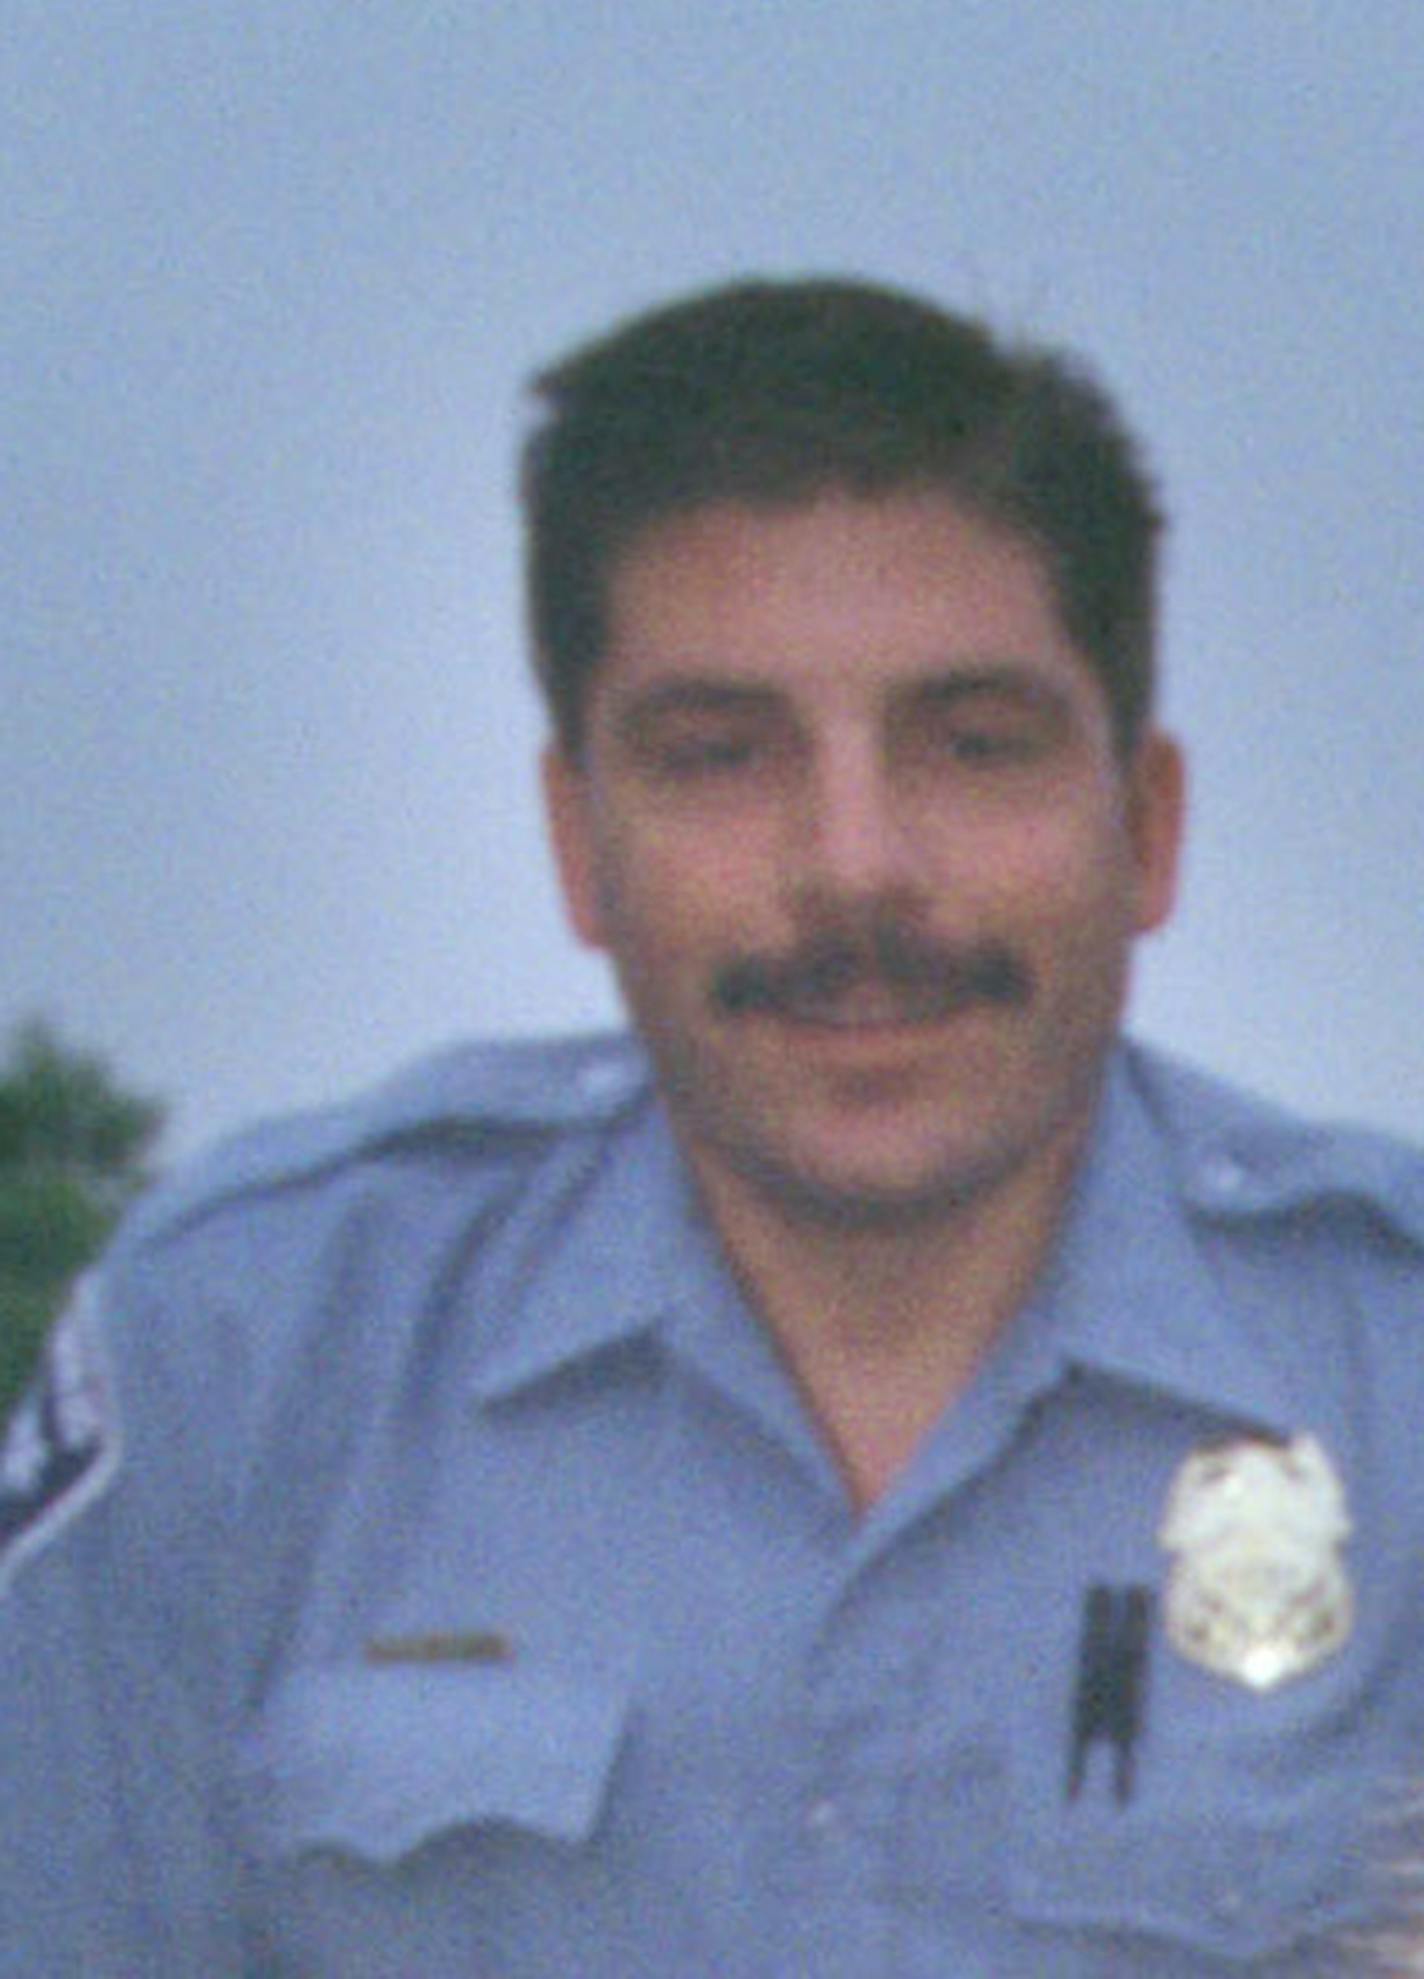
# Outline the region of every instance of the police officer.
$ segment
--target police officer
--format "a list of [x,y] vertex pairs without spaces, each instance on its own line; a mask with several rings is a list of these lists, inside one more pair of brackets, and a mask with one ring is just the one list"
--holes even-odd
[[1170,912],[1181,828],[1182,764],[1153,717],[1155,497],[1117,413],[1079,369],[904,296],[850,283],[739,284],[635,320],[548,373],[524,472],[534,644],[554,734],[543,766],[552,837],[574,928],[616,966],[634,1037],[457,1050],[352,1105],[243,1138],[141,1208],[62,1326],[4,1457],[0,1615],[0,1970],[21,1974],[510,1975],[514,1979],[1202,1978],[1309,1971],[1372,1900],[1365,1865],[1393,1783],[1420,1749],[1424,1490],[1424,1162],[1379,1138],[1312,1130],[1122,1040],[1131,949]]

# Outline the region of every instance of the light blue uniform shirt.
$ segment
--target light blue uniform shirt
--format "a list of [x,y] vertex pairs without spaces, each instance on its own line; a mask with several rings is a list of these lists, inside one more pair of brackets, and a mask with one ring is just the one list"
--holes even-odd
[[[1360,1905],[1399,1783],[1424,1766],[1424,1162],[1380,1139],[1310,1131],[1143,1052],[1119,1053],[1060,1241],[1034,1296],[888,1496],[859,1518],[802,1403],[702,1226],[637,1050],[611,1040],[455,1053],[351,1109],[259,1133],[152,1199],[61,1336],[50,1399],[18,1422],[1,1485],[0,1973],[24,1975],[478,1979],[1199,1979],[1304,1972]],[[1317,1670],[1263,1694],[1196,1666],[1163,1630],[1161,1515],[1188,1455],[1226,1438],[1316,1436],[1345,1488],[1355,1619],[1347,1642]],[[1102,1739],[1068,1792],[1085,1598],[1095,1585],[1157,1596],[1126,1799]]]

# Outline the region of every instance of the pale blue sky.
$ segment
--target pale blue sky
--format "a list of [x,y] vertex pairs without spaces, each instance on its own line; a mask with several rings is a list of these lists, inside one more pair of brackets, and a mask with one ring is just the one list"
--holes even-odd
[[525,377],[568,344],[633,308],[738,271],[847,270],[907,284],[1088,354],[1145,434],[1174,514],[1166,618],[1168,708],[1194,754],[1196,822],[1180,920],[1143,957],[1138,1028],[1287,1100],[1424,1134],[1424,634],[1424,337],[1424,9],[1414,0],[780,0],[780,4],[500,0],[0,0],[0,602],[0,825],[5,849],[0,1021],[41,1009],[174,1104],[177,1147],[260,1113],[338,1093],[451,1036],[605,1022],[615,1008],[600,966],[568,945],[543,852],[531,768],[540,722],[523,674],[512,471]]

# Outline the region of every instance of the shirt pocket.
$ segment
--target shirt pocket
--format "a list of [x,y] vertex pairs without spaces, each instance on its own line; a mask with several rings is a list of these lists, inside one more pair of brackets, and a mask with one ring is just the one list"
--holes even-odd
[[1362,1871],[1359,1836],[1361,1795],[1335,1778],[1304,1776],[1288,1789],[1278,1780],[1267,1790],[1244,1769],[1179,1781],[1177,1791],[1158,1796],[1146,1791],[1119,1805],[1101,1777],[1077,1799],[1067,1799],[1062,1776],[1030,1762],[1017,1782],[1007,1838],[1006,1867],[1010,1905],[1021,1924],[1054,1932],[1087,1931],[1141,1947],[1142,1969],[1179,1969],[1167,1956],[1173,1948],[1192,1971],[1205,1953],[1228,1968],[1286,1956],[1304,1945],[1329,1938],[1346,1925]]
[[267,1861],[333,1851],[379,1867],[391,1865],[447,1832],[500,1827],[562,1843],[583,1843],[593,1834],[604,1806],[628,1713],[626,1694],[585,1677],[541,1668],[412,1667],[328,1668],[296,1671],[277,1689],[244,1744],[239,1767],[246,1822],[256,1854]]

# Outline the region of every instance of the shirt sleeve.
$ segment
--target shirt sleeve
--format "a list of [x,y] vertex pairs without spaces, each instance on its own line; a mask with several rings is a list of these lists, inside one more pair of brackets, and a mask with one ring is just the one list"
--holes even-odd
[[[138,1384],[113,1381],[103,1340],[103,1291],[91,1282],[57,1325],[32,1389],[11,1420],[0,1457],[0,1867],[0,1975],[83,1975],[83,1979],[238,1973],[242,1968],[222,1769],[218,1618],[179,1599],[203,1544],[201,1514],[188,1526],[181,1501],[164,1501],[172,1485]],[[120,1407],[120,1389],[140,1396],[137,1408]]]

